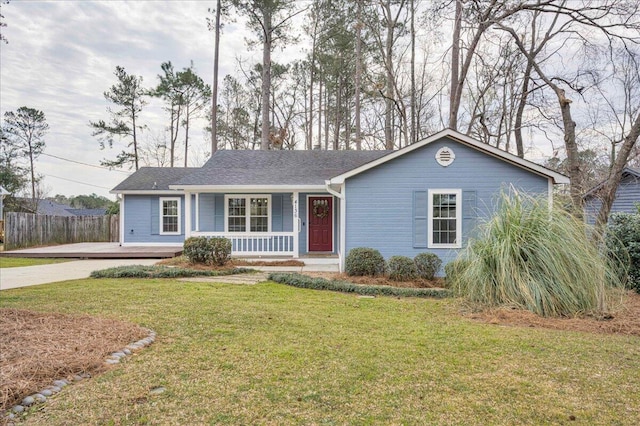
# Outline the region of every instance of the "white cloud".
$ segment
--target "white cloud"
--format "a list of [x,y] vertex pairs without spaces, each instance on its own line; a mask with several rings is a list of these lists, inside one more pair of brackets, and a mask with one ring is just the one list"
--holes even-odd
[[[189,66],[191,59],[200,76],[207,82],[212,79],[213,49],[213,34],[207,27],[208,8],[213,7],[214,1],[13,1],[1,9],[8,27],[2,29],[10,43],[0,45],[0,115],[24,105],[44,111],[51,130],[46,138],[46,153],[97,166],[102,158],[113,158],[123,147],[100,151],[97,140],[91,136],[89,121],[109,118],[106,109],[108,105],[102,94],[116,82],[113,73],[118,64],[130,73],[142,76],[144,84],[149,87],[156,85],[161,63],[169,60],[179,69]],[[127,175],[118,172],[97,169],[41,155],[36,164],[36,171],[45,175],[45,184],[51,194],[77,195],[93,192],[113,198],[105,188],[113,188]],[[222,35],[220,77],[235,70],[237,56],[259,58],[261,52],[248,52],[244,41],[247,35],[242,18],[224,26]],[[142,116],[153,133],[159,133],[167,121],[158,101],[152,101]],[[195,150],[204,151],[208,146],[201,131],[204,122],[194,127],[193,141],[202,144]]]

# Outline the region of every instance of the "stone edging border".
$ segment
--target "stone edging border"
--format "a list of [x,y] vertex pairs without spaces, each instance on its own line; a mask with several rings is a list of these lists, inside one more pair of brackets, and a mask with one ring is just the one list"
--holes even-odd
[[[81,373],[73,376],[69,379],[64,378],[53,381],[51,385],[32,395],[25,397],[20,404],[14,406],[6,411],[3,417],[8,420],[13,420],[24,413],[30,407],[41,403],[45,403],[47,399],[58,393],[66,386],[79,381],[93,377],[88,373]],[[149,333],[147,337],[132,343],[120,350],[112,353],[105,359],[105,364],[112,365],[118,364],[121,359],[129,355],[150,345],[155,341],[156,335],[155,331],[147,329]]]

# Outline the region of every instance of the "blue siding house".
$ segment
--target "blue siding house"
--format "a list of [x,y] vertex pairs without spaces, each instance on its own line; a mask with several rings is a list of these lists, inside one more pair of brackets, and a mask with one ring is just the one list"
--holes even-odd
[[205,165],[199,168],[141,168],[111,191],[121,196],[121,245],[180,244],[191,236],[219,236],[231,239],[234,256],[286,256],[294,258],[325,256],[336,259],[342,270],[346,253],[354,247],[374,247],[387,258],[393,255],[413,256],[424,251],[434,252],[446,263],[453,259],[473,233],[478,223],[491,215],[501,191],[512,187],[520,191],[552,198],[552,185],[570,183],[565,176],[452,130],[447,129],[403,149],[392,151],[217,151]]
[[[610,214],[619,212],[634,213],[638,211],[636,206],[640,201],[640,171],[632,168],[624,168],[622,175],[622,179],[616,193]],[[584,197],[584,203],[585,217],[588,223],[594,224],[601,206],[601,201],[599,197],[600,192],[604,185],[604,181],[587,192]]]

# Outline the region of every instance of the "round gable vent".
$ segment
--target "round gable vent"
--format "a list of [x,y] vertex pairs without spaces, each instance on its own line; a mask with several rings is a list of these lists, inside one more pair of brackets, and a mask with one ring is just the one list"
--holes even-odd
[[444,167],[446,167],[453,163],[455,159],[455,155],[452,149],[446,146],[439,149],[436,153],[435,158],[438,164]]

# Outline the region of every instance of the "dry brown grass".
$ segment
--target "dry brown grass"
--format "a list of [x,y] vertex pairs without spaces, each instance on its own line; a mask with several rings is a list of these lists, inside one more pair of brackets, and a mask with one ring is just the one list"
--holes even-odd
[[106,369],[105,360],[110,353],[122,349],[128,344],[147,336],[148,331],[136,325],[109,319],[86,316],[72,316],[54,313],[38,313],[26,310],[10,309],[0,309],[0,407],[1,412],[20,402],[22,398],[51,385],[52,381],[82,373],[96,374]]
[[623,299],[621,306],[605,318],[584,317],[566,318],[554,318],[542,317],[525,310],[509,308],[490,309],[479,312],[469,312],[463,315],[478,321],[500,325],[565,330],[595,333],[631,335],[640,336],[640,295],[630,290]]

